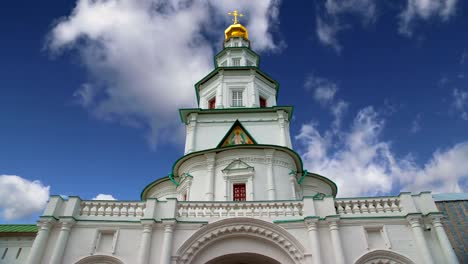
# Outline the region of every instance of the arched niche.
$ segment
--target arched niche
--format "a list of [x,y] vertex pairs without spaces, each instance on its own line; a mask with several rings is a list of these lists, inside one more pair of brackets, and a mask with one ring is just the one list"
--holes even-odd
[[95,255],[86,257],[84,257],[74,264],[123,264],[125,263],[115,257],[103,255]]
[[258,263],[267,264],[280,264],[282,263],[277,260],[267,256],[253,253],[237,253],[235,254],[229,254],[218,257],[206,262],[206,264],[239,264],[237,263],[254,264]]
[[410,259],[409,258],[394,252],[386,250],[376,250],[365,254],[359,258],[355,261],[355,264],[414,264],[414,262]]
[[205,263],[217,258],[232,254],[255,254],[267,256],[285,264],[300,264],[304,263],[304,249],[300,242],[296,239],[284,229],[275,224],[260,220],[251,218],[231,218],[209,224],[193,234],[177,251],[177,264],[194,264]]

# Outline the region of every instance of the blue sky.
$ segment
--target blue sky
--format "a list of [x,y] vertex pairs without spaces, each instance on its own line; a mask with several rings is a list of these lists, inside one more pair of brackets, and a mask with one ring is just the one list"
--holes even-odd
[[0,178],[0,222],[33,222],[41,211],[49,194],[76,195],[88,200],[104,193],[118,199],[138,200],[142,189],[154,180],[167,175],[174,161],[183,154],[184,129],[178,118],[177,108],[196,106],[193,84],[212,69],[212,56],[220,51],[224,30],[230,22],[227,12],[237,7],[247,15],[242,20],[249,30],[253,49],[261,55],[261,68],[280,83],[279,105],[295,105],[295,111],[291,126],[294,147],[303,157],[307,170],[322,174],[336,181],[342,196],[396,194],[403,190],[416,192],[430,190],[441,192],[468,191],[468,56],[468,4],[458,0],[340,1],[173,1],[170,5],[164,1],[87,0],[34,2],[21,0],[4,3],[0,9],[0,30],[3,36],[0,42]]

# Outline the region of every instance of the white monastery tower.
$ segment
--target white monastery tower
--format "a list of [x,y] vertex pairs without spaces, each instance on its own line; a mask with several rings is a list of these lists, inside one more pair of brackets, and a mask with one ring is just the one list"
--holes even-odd
[[[215,69],[195,85],[199,108],[180,109],[180,116],[186,127],[185,154],[173,164],[171,174],[150,184],[143,190],[140,201],[105,201],[83,200],[75,196],[68,197],[52,196],[37,225],[37,235],[30,237],[15,235],[0,239],[0,263],[55,264],[215,264],[359,264],[454,264],[458,262],[441,222],[442,217],[429,191],[418,194],[402,193],[397,196],[336,198],[337,187],[330,179],[305,171],[300,157],[292,148],[289,128],[293,106],[276,106],[279,84],[260,69],[259,57],[251,48],[247,29],[238,22],[239,12],[233,11],[234,23],[225,30],[224,49],[215,56]],[[19,231],[26,228],[14,227]]]

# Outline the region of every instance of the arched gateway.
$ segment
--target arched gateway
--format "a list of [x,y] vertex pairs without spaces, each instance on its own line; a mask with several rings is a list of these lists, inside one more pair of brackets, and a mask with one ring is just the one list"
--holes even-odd
[[251,263],[241,261],[249,256],[257,260],[263,260],[259,263],[277,264],[275,263],[289,264],[304,263],[304,248],[294,237],[282,228],[274,224],[257,219],[247,218],[232,218],[215,222],[204,227],[191,236],[180,248],[177,253],[177,263],[182,264],[227,263],[225,264],[237,263],[231,261],[239,261],[238,263]]

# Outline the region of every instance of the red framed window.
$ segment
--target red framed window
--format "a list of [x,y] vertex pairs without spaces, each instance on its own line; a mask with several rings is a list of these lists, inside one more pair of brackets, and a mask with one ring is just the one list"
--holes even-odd
[[239,183],[233,185],[233,201],[246,201],[246,187],[245,183]]
[[185,192],[183,196],[183,201],[187,201],[187,192]]
[[267,106],[267,102],[265,98],[261,97],[259,99],[260,107],[264,108],[265,107]]
[[208,108],[211,109],[215,109],[216,102],[216,98],[215,97],[211,99],[210,99],[208,103]]

